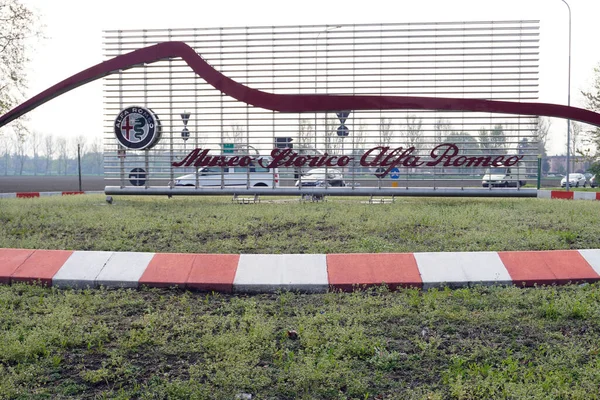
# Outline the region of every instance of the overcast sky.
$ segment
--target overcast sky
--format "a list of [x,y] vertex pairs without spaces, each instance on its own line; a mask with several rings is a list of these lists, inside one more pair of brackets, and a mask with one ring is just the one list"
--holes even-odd
[[[292,1],[248,0],[194,1],[174,0],[145,0],[141,1],[109,0],[93,2],[77,0],[21,0],[39,13],[46,38],[38,42],[29,67],[29,97],[78,72],[102,61],[102,31],[110,29],[169,28],[200,28],[234,26],[329,24],[495,20],[537,19],[541,20],[540,61],[540,101],[567,105],[568,81],[568,8],[562,0],[372,0],[368,1],[312,0]],[[102,136],[102,85],[100,81],[82,87],[49,102],[30,113],[30,126],[41,133],[73,137],[84,133],[95,139]],[[591,88],[594,68],[600,61],[600,50],[597,24],[600,17],[600,0],[567,0],[572,9],[572,42],[571,105],[584,106],[580,91]],[[555,119],[552,123],[552,131],[548,148],[550,154],[566,153],[566,121]]]

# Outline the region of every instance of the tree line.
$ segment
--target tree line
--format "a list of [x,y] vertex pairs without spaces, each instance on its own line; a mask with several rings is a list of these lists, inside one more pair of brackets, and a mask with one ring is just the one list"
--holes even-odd
[[20,129],[14,129],[13,135],[0,135],[0,175],[64,175],[77,174],[80,166],[82,174],[91,175],[98,175],[103,174],[103,154],[101,138],[89,141],[83,136],[67,138],[50,134],[44,135],[34,131],[30,132],[24,132]]

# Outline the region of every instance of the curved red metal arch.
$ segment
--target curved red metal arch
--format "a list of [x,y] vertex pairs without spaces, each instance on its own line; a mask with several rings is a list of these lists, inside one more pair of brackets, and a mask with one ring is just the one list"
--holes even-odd
[[426,97],[357,95],[289,94],[274,94],[247,87],[227,77],[212,67],[188,45],[182,42],[165,42],[159,44],[136,50],[101,63],[72,76],[38,94],[0,117],[0,127],[23,115],[50,100],[60,95],[87,83],[108,75],[143,64],[180,57],[201,77],[209,84],[226,95],[253,106],[280,112],[319,112],[341,110],[375,110],[400,109],[485,112],[555,117],[574,120],[600,127],[600,114],[579,108],[545,103],[524,103],[492,100]]

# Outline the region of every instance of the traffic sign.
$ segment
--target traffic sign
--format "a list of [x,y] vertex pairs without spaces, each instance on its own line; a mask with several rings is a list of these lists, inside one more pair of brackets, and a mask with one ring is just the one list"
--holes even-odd
[[348,117],[351,111],[338,111],[340,112],[336,112],[336,115],[340,121],[341,124],[343,125]]
[[189,139],[190,133],[188,129],[186,128],[184,128],[181,133],[181,135],[184,141],[187,141]]
[[235,145],[234,143],[222,143],[223,153],[234,153]]
[[146,182],[146,171],[142,168],[135,168],[133,169],[132,169],[129,175],[130,183],[134,186],[143,186]]
[[394,180],[398,180],[400,176],[400,172],[398,168],[395,167],[390,170],[390,178]]
[[184,127],[186,127],[188,123],[191,113],[184,111],[185,112],[180,114],[180,115],[183,121]]
[[344,125],[342,125],[338,127],[337,131],[337,135],[341,137],[347,137],[349,134],[349,128]]

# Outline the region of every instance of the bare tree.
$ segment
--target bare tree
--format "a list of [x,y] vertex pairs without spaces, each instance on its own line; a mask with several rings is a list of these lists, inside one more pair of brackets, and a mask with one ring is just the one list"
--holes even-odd
[[352,137],[353,145],[355,149],[364,150],[363,147],[365,146],[366,140],[365,134],[366,126],[363,122],[363,121],[359,119],[355,125],[355,129],[352,133]]
[[394,132],[392,129],[392,119],[380,118],[379,125],[379,146],[388,146],[390,143]]
[[451,136],[453,132],[451,122],[448,120],[446,120],[439,118],[436,123],[434,129],[435,140],[434,141],[436,146],[443,143],[447,137]]
[[309,153],[316,152],[316,149],[311,149],[314,136],[314,131],[312,122],[309,119],[303,118],[299,120],[298,133],[298,146],[300,152]]
[[8,136],[4,135],[0,135],[0,150],[2,151],[2,155],[4,163],[4,176],[8,175],[9,164],[10,158],[10,149],[9,140]]
[[422,128],[422,120],[414,115],[407,115],[406,120],[405,129],[403,133],[404,141],[408,148],[413,147],[417,148],[423,143]]
[[44,147],[46,159],[45,174],[48,175],[55,151],[55,146],[54,137],[50,134],[49,134],[45,136],[44,141]]
[[34,175],[37,175],[38,169],[38,162],[39,150],[41,142],[41,138],[40,134],[36,131],[32,131],[30,135],[29,136],[29,141],[31,149],[33,153],[33,169]]
[[[581,124],[574,121],[571,121],[572,126],[571,143],[570,145],[572,150],[573,155],[579,154],[581,156],[585,156],[586,154],[583,149],[581,141],[583,129]],[[576,157],[572,157],[571,163],[572,163],[571,171],[575,171]]]
[[63,137],[59,137],[56,142],[57,142],[58,158],[58,173],[60,174],[67,175],[68,153],[67,140]]
[[547,118],[537,117],[536,125],[535,138],[537,142],[538,151],[538,155],[545,156],[547,151],[546,152],[546,147],[548,139],[548,135],[550,130],[551,124],[551,120]]
[[103,154],[102,147],[102,138],[98,138],[91,142],[89,152],[87,152],[87,157],[90,158],[91,166],[92,173],[101,173],[102,169]]
[[15,175],[17,174],[22,175],[24,166],[26,159],[26,148],[25,135],[29,132],[22,123],[21,121],[17,121],[13,127],[13,146],[16,162]]
[[325,148],[327,153],[332,154],[341,154],[344,150],[344,143],[345,137],[338,135],[339,120],[336,118],[326,118],[325,133]]
[[39,34],[37,20],[32,11],[18,0],[0,0],[0,114],[3,114],[17,103],[26,87],[26,81],[24,71],[26,71],[25,65],[28,60],[26,43],[28,39]]

